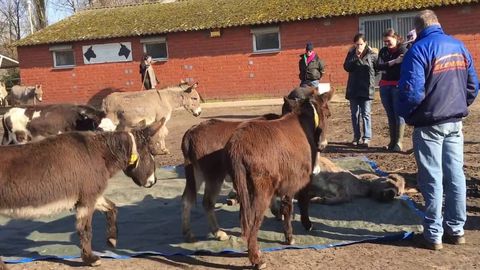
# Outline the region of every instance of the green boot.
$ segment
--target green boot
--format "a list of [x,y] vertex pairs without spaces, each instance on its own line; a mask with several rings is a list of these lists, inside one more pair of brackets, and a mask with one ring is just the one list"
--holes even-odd
[[393,151],[397,152],[401,152],[403,149],[403,140],[405,128],[405,124],[401,124],[397,126],[396,131],[396,142],[394,146]]

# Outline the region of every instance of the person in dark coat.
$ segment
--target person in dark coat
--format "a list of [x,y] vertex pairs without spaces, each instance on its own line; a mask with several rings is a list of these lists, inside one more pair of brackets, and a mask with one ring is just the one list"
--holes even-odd
[[313,45],[310,41],[306,45],[306,52],[300,56],[299,67],[299,78],[301,82],[300,87],[313,86],[317,87],[322,76],[324,72],[324,64],[322,60],[320,60],[318,56],[313,49]]
[[[352,143],[355,146],[360,145],[368,147],[372,138],[371,123],[371,107],[375,89],[375,65],[377,61],[377,54],[368,46],[363,34],[359,33],[354,36],[354,45],[349,51],[344,62],[344,69],[349,73],[346,92],[346,97],[350,102],[351,118],[354,135]],[[363,136],[360,131],[360,119],[363,123]]]
[[403,57],[407,50],[404,44],[402,44],[402,37],[397,34],[394,30],[390,28],[385,31],[383,35],[384,47],[380,49],[376,66],[377,70],[383,72],[379,84],[381,101],[387,115],[389,131],[390,141],[386,148],[391,151],[402,151],[403,147],[402,141],[403,141],[405,126],[405,121],[397,112],[394,105],[398,97],[398,82],[400,78],[400,70]]
[[147,55],[146,54],[143,58],[142,62],[140,64],[140,71],[142,83],[143,84],[142,89],[148,90],[151,89],[155,89],[158,82],[152,65],[154,62],[151,56]]

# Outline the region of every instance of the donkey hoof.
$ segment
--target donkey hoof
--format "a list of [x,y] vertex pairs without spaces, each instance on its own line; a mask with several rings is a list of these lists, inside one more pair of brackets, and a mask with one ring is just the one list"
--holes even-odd
[[215,234],[215,238],[220,241],[225,241],[229,239],[229,236],[224,231],[218,230]]
[[101,264],[101,260],[99,259],[95,261],[90,264],[90,266],[95,267],[102,265]]
[[101,265],[101,260],[99,256],[91,255],[92,256],[84,257],[83,261],[88,265],[94,267]]
[[260,262],[262,263],[256,264],[253,265],[253,269],[257,270],[261,269],[265,269],[267,266],[268,265],[264,262]]
[[295,241],[294,238],[291,238],[289,241],[287,238],[286,244],[289,245],[295,245]]
[[161,149],[160,154],[161,155],[166,155],[170,154],[170,151],[169,150],[165,148],[166,149]]
[[117,239],[113,238],[109,238],[108,240],[107,238],[107,245],[111,247],[112,248],[116,248],[117,243]]
[[186,242],[189,243],[194,243],[198,241],[196,240],[195,236],[191,233],[188,234],[184,236]]

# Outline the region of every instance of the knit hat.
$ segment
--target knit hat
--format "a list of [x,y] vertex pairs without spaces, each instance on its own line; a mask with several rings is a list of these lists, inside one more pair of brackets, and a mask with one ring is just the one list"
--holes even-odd
[[306,51],[313,51],[313,46],[312,42],[307,42],[306,47]]

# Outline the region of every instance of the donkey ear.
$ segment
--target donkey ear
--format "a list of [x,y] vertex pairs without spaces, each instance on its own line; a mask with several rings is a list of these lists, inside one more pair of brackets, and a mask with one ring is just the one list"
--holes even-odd
[[158,121],[156,121],[151,124],[145,128],[143,130],[145,135],[149,138],[150,138],[158,132],[160,128],[164,126],[166,119],[167,118],[163,117]]

